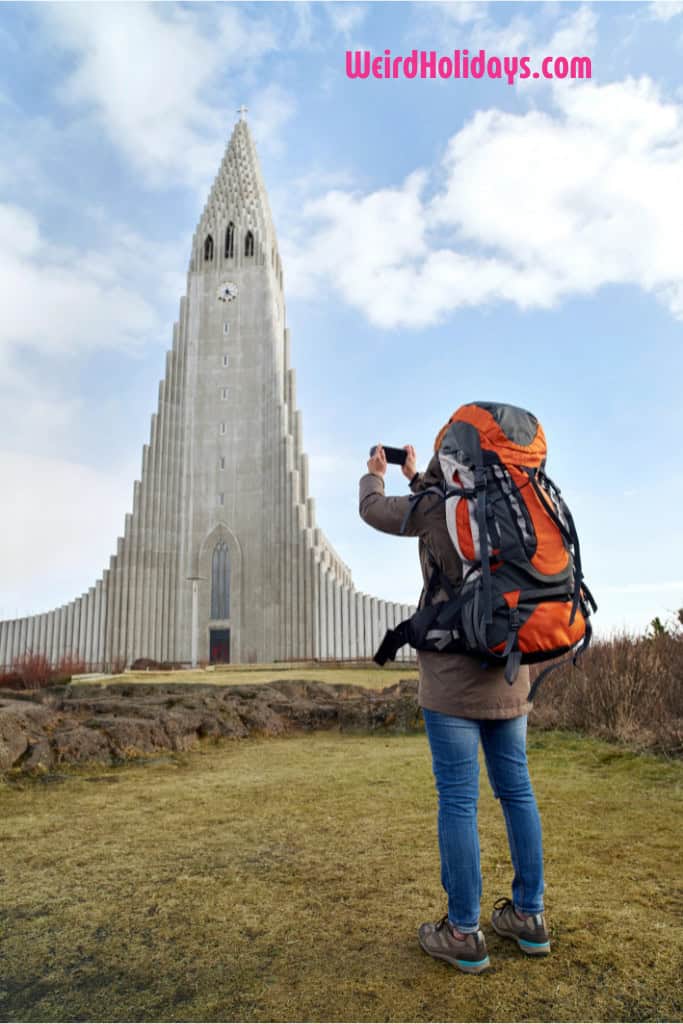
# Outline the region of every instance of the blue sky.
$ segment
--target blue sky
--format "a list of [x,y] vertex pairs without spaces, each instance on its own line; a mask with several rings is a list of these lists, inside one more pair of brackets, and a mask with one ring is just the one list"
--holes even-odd
[[[191,238],[241,103],[246,103],[281,246],[292,351],[319,523],[350,567],[358,588],[394,600],[414,601],[420,588],[414,542],[369,531],[357,516],[357,481],[371,443],[414,444],[425,463],[436,431],[460,403],[480,399],[513,402],[537,413],[549,437],[549,469],[576,514],[587,577],[600,603],[597,629],[639,628],[683,605],[683,461],[680,454],[683,365],[683,82],[683,3],[426,3],[4,4],[0,7],[0,226],[4,314],[0,321],[0,480],[0,618],[45,611],[83,593],[107,566],[129,509],[186,274]],[[344,62],[346,49],[451,52],[465,47],[491,56],[591,56],[592,81],[348,80]],[[387,490],[401,493],[403,477],[390,469]]]

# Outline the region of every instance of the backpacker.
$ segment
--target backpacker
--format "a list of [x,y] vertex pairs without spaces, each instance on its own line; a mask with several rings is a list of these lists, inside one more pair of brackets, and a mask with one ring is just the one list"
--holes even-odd
[[[435,568],[427,587],[424,607],[386,634],[373,660],[382,665],[406,642],[421,651],[457,652],[476,655],[491,664],[505,664],[505,678],[512,684],[522,663],[541,662],[570,654],[574,664],[591,639],[590,613],[598,608],[583,579],[579,543],[573,519],[559,489],[545,473],[547,448],[543,429],[532,413],[506,404],[479,402],[460,406],[439,434],[435,445],[444,478],[444,484],[413,494],[402,532],[414,507],[428,494],[438,494],[444,501],[449,534],[463,563],[463,582],[457,589]],[[431,597],[440,585],[448,594],[446,601],[432,602]],[[555,665],[540,674],[532,688],[532,700],[540,681]]]

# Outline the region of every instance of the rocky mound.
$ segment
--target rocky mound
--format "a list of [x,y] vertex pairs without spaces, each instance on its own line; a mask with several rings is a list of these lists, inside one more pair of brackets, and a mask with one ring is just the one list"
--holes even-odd
[[252,735],[281,735],[291,731],[330,728],[358,731],[406,732],[420,728],[416,680],[404,680],[379,692],[351,685],[284,680],[267,684],[230,686],[183,684],[85,684],[34,691],[0,691],[0,770],[45,771],[58,765],[91,762],[110,764],[164,750],[187,751],[205,737],[243,738]]

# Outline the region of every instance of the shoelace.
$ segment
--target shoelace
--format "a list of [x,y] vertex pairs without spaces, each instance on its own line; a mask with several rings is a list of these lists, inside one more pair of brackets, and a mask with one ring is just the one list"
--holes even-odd
[[514,911],[514,907],[513,903],[511,899],[505,897],[501,897],[495,901],[494,905],[494,909],[502,911],[509,905]]
[[[448,912],[435,924],[435,929],[439,931],[446,927],[448,932],[452,938],[458,941],[464,941],[461,939],[457,939],[453,934],[453,930],[449,922],[447,925],[448,919]],[[467,940],[467,934],[464,939]]]
[[542,926],[542,919],[540,914],[530,915],[526,915],[523,919],[519,917],[515,908],[512,900],[508,898],[502,897],[494,902],[494,909],[498,910],[502,913],[508,906],[512,909],[512,912],[516,920],[523,924],[527,923],[531,921],[532,925]]

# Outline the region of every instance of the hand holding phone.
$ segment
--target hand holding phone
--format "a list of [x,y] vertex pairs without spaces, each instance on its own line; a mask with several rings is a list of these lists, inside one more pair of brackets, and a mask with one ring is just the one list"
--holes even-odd
[[[387,463],[403,466],[407,457],[407,453],[405,449],[387,446],[382,446],[386,459]],[[373,446],[370,450],[370,457],[373,458],[377,450],[378,446]]]

